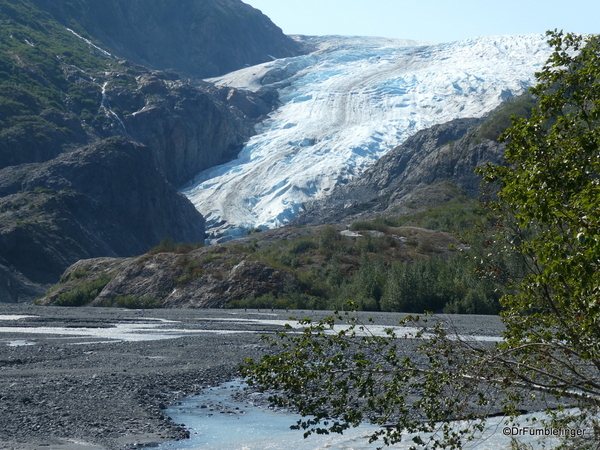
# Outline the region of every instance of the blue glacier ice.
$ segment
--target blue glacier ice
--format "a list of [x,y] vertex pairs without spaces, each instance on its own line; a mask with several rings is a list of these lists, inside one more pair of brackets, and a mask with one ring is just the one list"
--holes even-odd
[[497,106],[502,100],[521,93],[535,82],[534,75],[547,60],[550,50],[543,35],[522,35],[478,38],[444,44],[431,44],[413,41],[362,37],[296,37],[315,49],[305,56],[281,59],[243,69],[212,80],[215,84],[256,91],[267,88],[278,89],[281,105],[256,127],[257,134],[248,141],[236,160],[201,173],[182,191],[205,217],[211,242],[243,235],[247,229],[258,227],[265,229],[283,225],[302,211],[302,206],[306,201],[326,195],[339,183],[357,176],[388,151],[419,130],[457,118],[482,116]]

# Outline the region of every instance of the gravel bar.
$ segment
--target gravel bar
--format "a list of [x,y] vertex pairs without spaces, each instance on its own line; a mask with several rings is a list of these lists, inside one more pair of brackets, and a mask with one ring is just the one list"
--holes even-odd
[[[129,449],[150,447],[164,441],[187,438],[187,431],[179,424],[173,423],[164,413],[164,409],[182,397],[201,393],[204,388],[214,386],[237,377],[237,366],[247,357],[260,358],[266,347],[260,340],[261,334],[274,332],[282,326],[269,320],[287,320],[290,316],[319,318],[332,314],[327,312],[251,310],[209,310],[193,309],[128,310],[112,308],[78,308],[44,307],[20,304],[0,304],[0,448],[25,450],[42,449],[64,450]],[[453,316],[453,323],[466,334],[498,336],[502,328],[498,318],[491,316]],[[365,317],[372,317],[378,325],[396,325],[401,314],[365,313]]]

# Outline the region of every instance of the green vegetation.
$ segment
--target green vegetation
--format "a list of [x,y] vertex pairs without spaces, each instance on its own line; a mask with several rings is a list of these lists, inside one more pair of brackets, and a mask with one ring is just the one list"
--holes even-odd
[[482,279],[474,273],[471,260],[460,257],[455,257],[450,259],[434,258],[418,261],[412,264],[404,262],[394,264],[386,280],[380,303],[382,310],[408,312],[438,311],[442,310],[446,313],[481,314],[496,314],[499,310],[499,301],[500,294],[497,290],[495,284],[488,280]]
[[76,84],[68,83],[63,68],[71,67],[77,71],[79,67],[84,67],[88,70],[105,71],[111,67],[112,62],[99,55],[86,43],[58,24],[48,15],[42,12],[27,2],[18,2],[2,1],[0,5],[2,31],[0,37],[0,115],[5,127],[17,124],[23,116],[36,115],[42,110],[49,107],[61,111],[65,111],[65,97],[68,92],[79,107],[87,106],[97,110],[99,104],[97,98],[100,88],[95,92],[82,92]]
[[97,279],[83,286],[78,287],[70,291],[58,295],[54,300],[54,304],[58,306],[83,306],[88,304],[93,301],[110,281],[113,277],[104,275]]
[[[509,166],[487,167],[481,171],[487,182],[497,185],[500,192],[490,198],[488,205],[496,219],[489,235],[491,252],[518,258],[527,270],[524,277],[516,277],[511,273],[506,274],[515,286],[514,294],[502,297],[502,318],[507,328],[506,341],[499,346],[505,364],[510,367],[510,375],[536,387],[568,397],[573,395],[584,404],[588,401],[594,406],[586,406],[585,413],[597,412],[600,401],[600,330],[598,326],[600,312],[600,36],[586,38],[554,31],[548,41],[555,50],[549,62],[538,75],[539,84],[531,91],[539,100],[529,119],[516,119],[504,135],[508,145],[506,156]],[[596,437],[590,444],[597,448],[600,438]]]
[[268,338],[273,350],[259,361],[247,360],[240,370],[250,383],[262,389],[276,389],[271,399],[276,405],[295,409],[304,416],[294,427],[309,433],[340,433],[365,421],[379,426],[370,438],[388,445],[407,440],[407,433],[414,433],[413,447],[461,449],[479,436],[491,411],[499,411],[515,419],[524,400],[561,398],[575,409],[557,408],[548,410],[549,419],[537,420],[536,428],[587,429],[585,436],[566,436],[558,449],[597,449],[600,444],[600,300],[600,36],[582,37],[555,32],[547,33],[554,53],[538,75],[538,85],[532,91],[539,102],[529,118],[515,119],[505,135],[508,166],[489,166],[481,171],[492,189],[486,204],[489,212],[478,270],[490,280],[508,283],[512,290],[501,298],[504,340],[494,345],[461,338],[442,317],[407,317],[399,323],[412,328],[388,329],[382,336],[374,333],[352,313],[337,314],[314,323],[304,318],[304,332],[289,333],[290,329]]
[[512,117],[529,118],[533,109],[536,104],[536,98],[531,92],[527,92],[521,95],[504,102],[490,114],[484,123],[479,127],[475,136],[475,140],[487,139],[494,140],[498,140],[503,133],[511,124]]
[[177,286],[182,286],[187,284],[197,278],[202,277],[203,271],[200,265],[196,260],[187,257],[183,257],[178,261],[177,266],[183,273],[174,281]]
[[164,237],[158,245],[150,249],[147,253],[150,254],[164,253],[166,252],[171,253],[186,254],[196,249],[203,247],[205,245],[202,243],[198,243],[194,244],[188,243],[177,243],[170,237]]
[[[0,141],[0,167],[28,162],[35,162],[52,158],[73,143],[83,143],[88,139],[82,127],[99,132],[109,121],[104,112],[100,110],[102,85],[105,79],[112,85],[133,85],[135,81],[130,69],[110,58],[58,23],[49,15],[27,1],[0,0]],[[84,30],[78,29],[79,33],[89,39]]]
[[474,224],[481,219],[481,213],[478,202],[472,198],[465,195],[456,195],[452,199],[437,206],[418,213],[389,218],[379,218],[372,221],[360,221],[355,223],[350,226],[350,230],[372,230],[386,232],[390,227],[413,226],[429,229],[448,232],[463,236],[474,228]]
[[412,228],[426,224],[434,228],[465,232],[481,217],[475,210],[477,204],[471,199],[460,197],[429,211],[406,217],[357,222],[349,230],[362,232],[362,237],[343,236],[334,227],[326,227],[317,235],[259,246],[255,242],[243,248],[255,258],[294,275],[300,284],[290,288],[278,296],[272,294],[230,302],[228,308],[345,309],[347,300],[352,299],[356,308],[363,310],[412,312],[441,311],[452,313],[496,314],[500,309],[498,301],[501,294],[498,284],[489,279],[481,278],[475,273],[477,266],[474,258],[466,257],[448,242],[455,242],[450,237],[434,231]]

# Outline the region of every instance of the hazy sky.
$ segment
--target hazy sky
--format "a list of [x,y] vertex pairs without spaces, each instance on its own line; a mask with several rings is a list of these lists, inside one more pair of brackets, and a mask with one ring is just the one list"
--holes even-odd
[[242,0],[269,16],[287,34],[325,35],[330,34],[376,36],[442,42],[447,42],[481,36],[540,33],[556,28],[575,33],[600,33],[600,1],[596,0],[381,0]]

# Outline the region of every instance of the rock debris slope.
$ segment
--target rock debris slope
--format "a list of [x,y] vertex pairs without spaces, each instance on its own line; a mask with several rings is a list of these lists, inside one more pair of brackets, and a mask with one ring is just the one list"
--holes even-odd
[[257,135],[251,138],[235,161],[201,172],[192,184],[183,190],[207,220],[208,231],[215,241],[243,235],[246,229],[257,227],[265,229],[281,226],[300,213],[305,202],[326,196],[336,186],[347,182],[417,131],[457,118],[482,117],[506,99],[519,94],[534,81],[534,72],[547,60],[549,49],[542,35],[479,38],[446,44],[430,45],[412,41],[369,38],[335,37],[297,37],[301,41],[315,50],[311,54],[283,59],[244,69],[213,80],[219,85],[259,91],[274,89],[279,93],[281,106],[260,124]]

